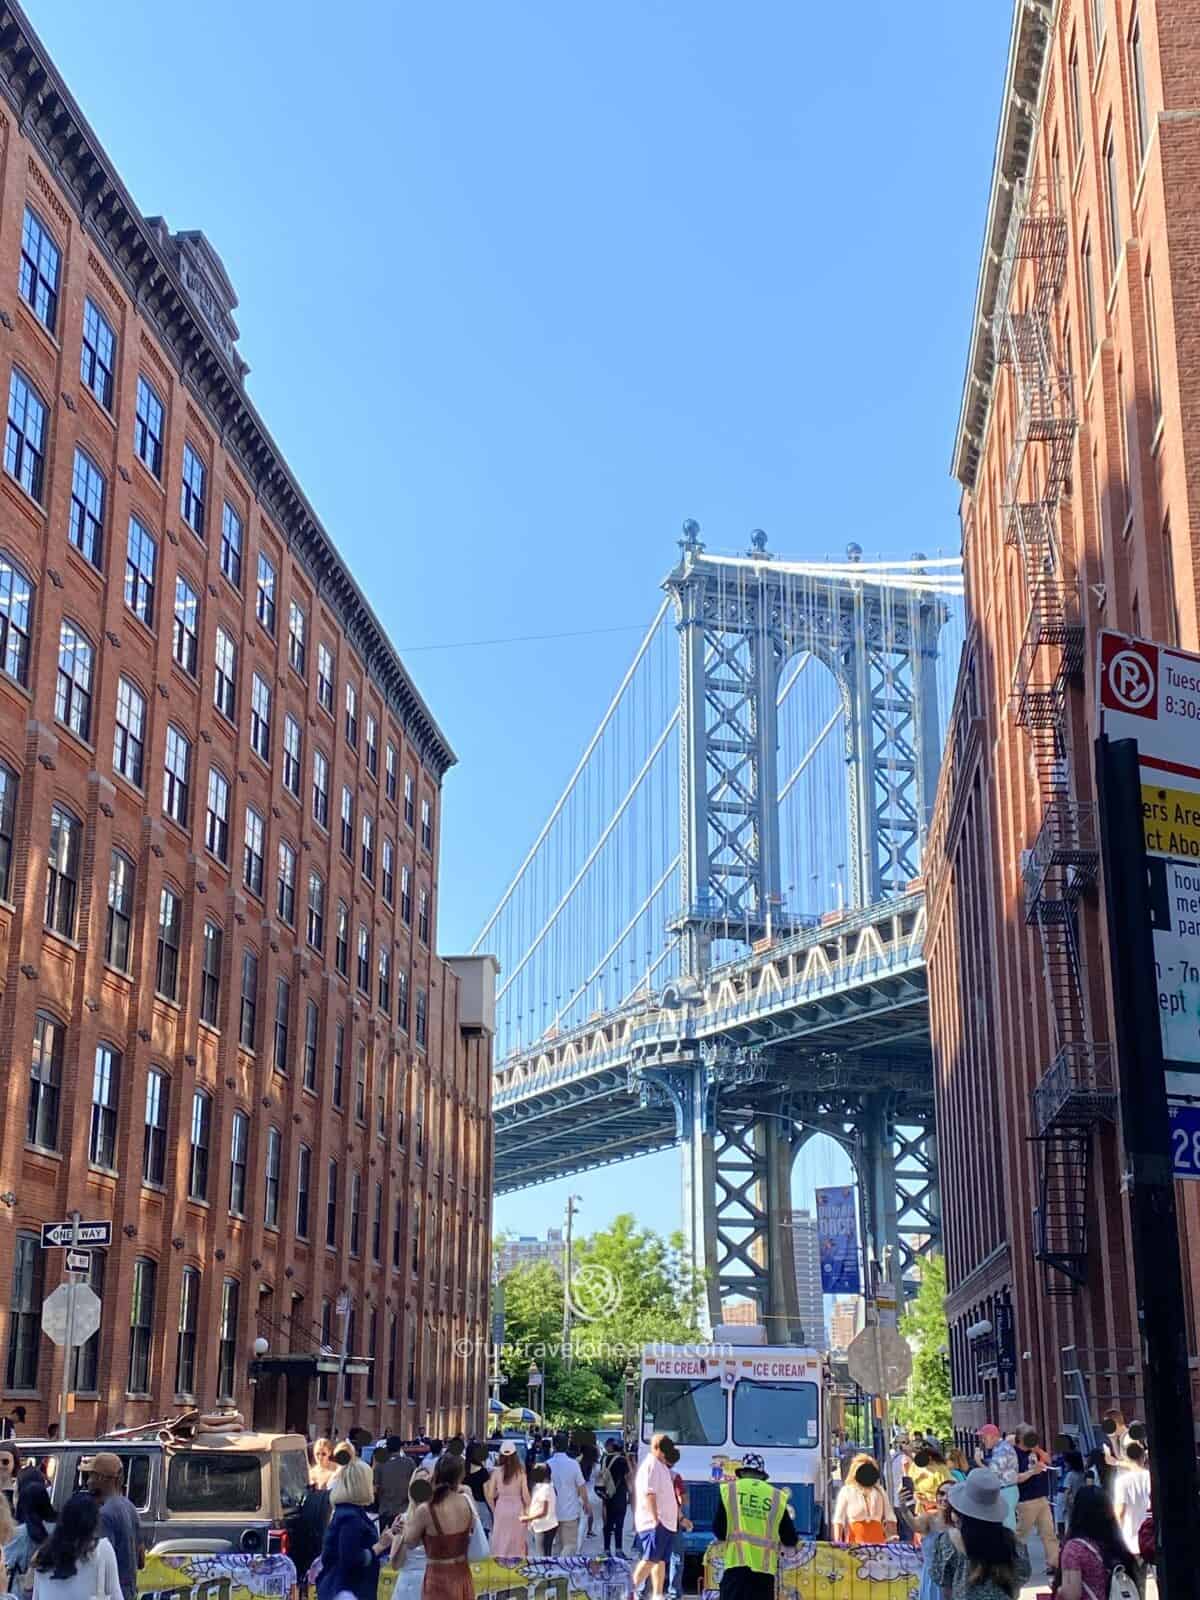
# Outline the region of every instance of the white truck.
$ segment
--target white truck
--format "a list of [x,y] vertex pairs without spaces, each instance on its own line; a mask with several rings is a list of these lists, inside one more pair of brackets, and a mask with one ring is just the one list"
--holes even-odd
[[713,1538],[713,1522],[721,1481],[732,1473],[746,1451],[758,1453],[773,1484],[789,1489],[792,1515],[801,1536],[818,1537],[823,1530],[825,1511],[826,1368],[822,1354],[813,1348],[765,1344],[765,1330],[751,1326],[718,1326],[711,1343],[679,1346],[649,1345],[643,1347],[639,1412],[639,1457],[644,1454],[654,1433],[667,1433],[680,1449],[679,1473],[687,1487],[687,1514],[695,1528],[684,1538],[688,1554],[699,1555]]

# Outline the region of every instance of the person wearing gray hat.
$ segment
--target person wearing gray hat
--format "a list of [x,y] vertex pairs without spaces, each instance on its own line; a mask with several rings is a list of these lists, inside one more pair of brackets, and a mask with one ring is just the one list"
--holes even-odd
[[962,1482],[950,1485],[946,1494],[955,1518],[950,1540],[956,1553],[953,1577],[953,1600],[1014,1600],[1032,1571],[1026,1549],[1006,1525],[1008,1511],[1002,1479],[987,1466],[973,1469]]

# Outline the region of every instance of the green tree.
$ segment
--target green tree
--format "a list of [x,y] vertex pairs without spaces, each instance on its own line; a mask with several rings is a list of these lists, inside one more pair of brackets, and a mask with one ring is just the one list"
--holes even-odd
[[946,1292],[946,1275],[944,1258],[935,1255],[922,1258],[920,1289],[900,1320],[900,1331],[913,1349],[913,1370],[906,1394],[894,1407],[895,1418],[905,1427],[919,1429],[945,1442],[952,1436],[951,1388],[948,1361],[949,1330],[944,1308]]

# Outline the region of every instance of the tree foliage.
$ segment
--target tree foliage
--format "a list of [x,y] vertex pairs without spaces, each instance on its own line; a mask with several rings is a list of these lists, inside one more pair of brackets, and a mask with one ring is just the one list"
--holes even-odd
[[946,1353],[949,1345],[949,1330],[944,1308],[946,1289],[946,1274],[944,1258],[934,1255],[922,1259],[920,1290],[901,1318],[900,1331],[913,1348],[913,1371],[906,1395],[894,1406],[896,1418],[904,1427],[921,1430],[945,1442],[952,1437],[951,1385]]
[[572,1365],[568,1372],[562,1347],[563,1279],[548,1262],[515,1268],[504,1276],[505,1344],[501,1365],[505,1378],[502,1397],[513,1406],[527,1401],[529,1364],[533,1360],[543,1374],[542,1408],[549,1420],[595,1426],[604,1413],[622,1409],[626,1362],[639,1362],[642,1346],[652,1342],[679,1343],[697,1339],[703,1283],[687,1261],[682,1234],[663,1237],[637,1224],[632,1214],[621,1214],[611,1227],[576,1241],[573,1260],[574,1306],[571,1335]]

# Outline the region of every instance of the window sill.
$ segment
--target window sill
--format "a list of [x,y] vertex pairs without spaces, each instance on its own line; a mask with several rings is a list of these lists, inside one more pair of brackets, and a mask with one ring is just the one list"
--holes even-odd
[[[2,481],[22,511],[41,526],[45,525],[48,515],[45,507],[28,492],[20,482],[5,469],[2,476]],[[43,473],[46,468],[43,461]]]
[[197,1022],[198,1028],[213,1036],[213,1038],[219,1040],[221,1036],[220,1027],[216,1024],[201,1018]]
[[139,785],[115,768],[113,772],[114,778],[118,779],[123,787],[129,790],[144,807],[147,796],[147,792],[144,786]]
[[115,977],[121,980],[123,986],[131,988],[133,982],[131,973],[128,970],[119,968],[107,960],[104,964],[105,971]]
[[143,1178],[141,1181],[141,1188],[149,1191],[153,1193],[165,1196],[168,1192],[165,1183]]
[[67,723],[62,721],[56,717],[54,724],[57,731],[62,735],[67,736],[72,743],[84,750],[95,760],[96,746]]
[[119,1176],[118,1169],[89,1161],[87,1171],[91,1174],[115,1181]]
[[[41,319],[23,296],[17,291],[16,304],[24,322],[39,339],[49,346],[56,357],[61,358],[62,348],[59,338]],[[59,309],[62,310],[62,301],[60,293]]]
[[149,641],[157,644],[157,634],[152,622],[148,622],[136,612],[124,604],[123,611],[125,618],[133,622],[139,630],[143,631]]
[[102,590],[104,575],[102,568],[91,561],[68,539],[67,548],[68,560],[84,580],[95,587],[98,597]]
[[88,384],[80,377],[79,393],[86,398],[91,409],[97,418],[108,424],[115,432],[118,425],[114,413],[100,401]]
[[161,498],[166,496],[166,486],[162,478],[155,473],[135,449],[133,453],[133,458],[136,466],[147,481]]
[[198,693],[200,686],[198,676],[188,671],[186,667],[172,655],[171,662],[173,677],[194,694]]
[[33,1142],[26,1140],[23,1146],[26,1152],[45,1158],[60,1162],[64,1160],[63,1152],[41,1146]]
[[186,1204],[201,1208],[205,1211],[210,1211],[212,1203],[204,1198],[188,1195]]
[[181,1002],[176,998],[165,994],[156,990],[154,993],[154,999],[169,1007],[177,1012],[181,1010]]
[[49,926],[43,925],[43,939],[52,941],[65,947],[74,953],[79,954],[81,947],[79,943],[75,938],[63,934]]

